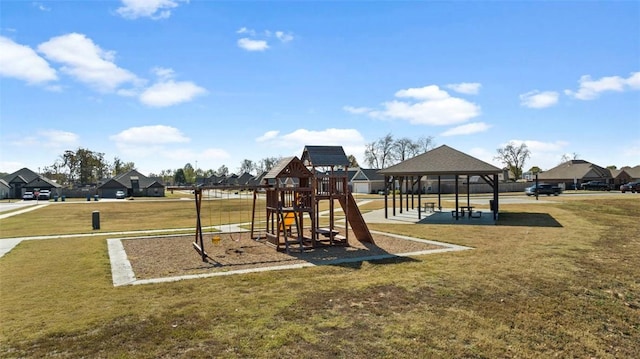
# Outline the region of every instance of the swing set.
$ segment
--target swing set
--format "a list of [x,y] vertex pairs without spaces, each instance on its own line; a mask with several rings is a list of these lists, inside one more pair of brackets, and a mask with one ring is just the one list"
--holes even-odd
[[[251,221],[251,238],[257,240],[263,237],[255,227],[257,212],[256,202],[257,203],[259,189],[265,186],[203,186],[194,188],[196,211],[197,218],[195,239],[192,244],[194,248],[202,258],[203,262],[211,261],[216,262],[207,253],[204,249],[204,235],[202,219],[203,215],[202,206],[205,190],[208,194],[210,190],[226,192],[226,199],[222,196],[217,200],[212,200],[209,198],[209,228],[213,228],[213,211],[211,202],[218,201],[227,201],[228,204],[231,199],[231,193],[239,194],[239,198],[242,199],[242,192],[250,190],[253,194]],[[224,233],[228,235],[234,241],[234,232],[231,228],[232,219],[231,214],[232,211],[228,210],[227,229]],[[212,234],[211,241],[213,245],[219,245],[221,241],[220,232],[209,232]],[[218,210],[218,227],[223,226],[222,210]],[[247,202],[240,205],[244,208],[248,207]]]

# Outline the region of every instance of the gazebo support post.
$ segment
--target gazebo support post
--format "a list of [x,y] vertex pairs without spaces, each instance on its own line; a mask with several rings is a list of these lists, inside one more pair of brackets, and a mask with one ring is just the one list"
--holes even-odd
[[455,217],[457,221],[459,218],[459,202],[458,204],[459,196],[459,175],[457,174],[455,174],[455,212]]
[[389,180],[389,176],[385,176],[384,178],[385,184],[384,189],[384,193],[385,213],[385,219],[389,218],[388,217],[388,202],[389,184],[388,186]]
[[441,177],[442,176],[438,175],[438,206],[440,211],[442,211],[441,194]]
[[467,176],[467,206],[470,206],[470,177],[467,173],[466,178]]

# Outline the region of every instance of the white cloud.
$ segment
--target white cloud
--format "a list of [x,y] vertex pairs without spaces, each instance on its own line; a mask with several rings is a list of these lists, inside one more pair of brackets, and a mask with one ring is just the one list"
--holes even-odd
[[458,84],[448,84],[446,87],[455,91],[459,93],[467,94],[471,94],[473,95],[478,94],[481,87],[481,83],[460,83]]
[[48,7],[43,4],[44,3],[38,2],[33,2],[32,5],[33,6],[37,8],[37,9],[42,11],[47,12],[51,11],[51,8]]
[[133,145],[137,146],[156,145],[160,145],[176,143],[185,143],[191,141],[180,130],[174,127],[163,125],[155,125],[151,126],[132,127],[128,129],[124,130],[117,134],[108,137],[113,141],[120,145]]
[[113,62],[115,53],[110,51],[104,51],[83,34],[73,33],[52,38],[48,41],[39,45],[37,50],[45,55],[47,59],[58,62],[63,64],[61,71],[70,75],[78,80],[91,86],[97,90],[103,92],[113,92],[121,86],[125,84],[137,84],[141,81],[132,73],[119,67]]
[[450,136],[463,135],[467,135],[475,133],[484,132],[488,130],[491,126],[483,122],[479,122],[475,123],[471,123],[455,127],[443,132],[440,136],[446,137]]
[[344,105],[343,110],[352,114],[364,114],[369,113],[373,110],[372,109],[365,107],[359,107],[345,106]]
[[265,51],[270,48],[269,40],[275,38],[281,42],[286,43],[292,41],[294,38],[293,34],[278,30],[278,31],[265,30],[264,32],[260,33],[246,27],[242,27],[235,32],[239,34],[245,35],[245,37],[238,39],[237,43],[238,47],[248,51]]
[[285,155],[293,155],[300,156],[301,152],[305,145],[339,145],[343,147],[347,155],[353,155],[359,159],[364,159],[365,142],[364,138],[357,129],[346,129],[328,128],[330,129],[318,130],[298,129],[292,132],[280,135],[279,131],[269,131],[259,138],[259,142],[271,150],[275,148],[280,148],[287,152]]
[[21,135],[18,139],[11,141],[12,146],[29,147],[38,147],[51,150],[67,149],[70,147],[76,147],[79,143],[79,137],[77,134],[70,132],[61,130],[49,129],[40,129],[33,132]]
[[395,97],[413,99],[414,101],[406,101],[394,100],[386,102],[382,104],[383,110],[370,110],[364,107],[359,107],[345,106],[343,109],[351,113],[365,113],[372,118],[387,119],[396,119],[405,120],[412,124],[425,125],[453,125],[463,123],[471,119],[480,115],[480,107],[473,103],[460,98],[450,96],[447,92],[441,89],[436,85],[431,85],[420,88],[412,88],[400,90],[395,93]]
[[154,107],[165,107],[175,105],[181,103],[190,101],[197,96],[205,94],[208,91],[192,82],[186,81],[177,82],[173,80],[174,74],[174,70],[169,68],[156,67],[151,70],[158,77],[158,81],[151,86],[147,88],[140,94],[139,99],[143,104]]
[[265,40],[254,40],[247,38],[242,38],[237,41],[237,44],[239,47],[248,51],[263,51],[268,50],[269,46]]
[[66,147],[75,147],[79,142],[79,136],[76,134],[71,132],[59,130],[42,130],[38,131],[38,135],[45,141],[45,147],[54,148],[56,149]]
[[395,93],[395,97],[406,98],[413,98],[421,100],[443,100],[451,97],[446,91],[442,90],[436,85],[430,85],[420,88],[411,88],[404,90],[400,90]]
[[629,78],[623,78],[619,76],[615,76],[603,77],[594,81],[590,75],[585,75],[580,78],[579,83],[579,89],[575,92],[571,90],[565,90],[565,94],[580,100],[593,100],[600,96],[601,93],[609,91],[622,92],[628,90],[635,90],[640,89],[640,72],[630,73]]
[[282,31],[276,31],[275,34],[276,38],[277,38],[282,42],[284,43],[292,41],[294,37],[289,33],[285,33]]
[[190,2],[187,0],[121,0],[123,5],[115,11],[124,18],[129,19],[136,19],[142,17],[148,17],[155,20],[158,19],[162,19],[170,17],[171,13],[171,9],[177,8],[180,2]]
[[0,76],[15,78],[26,81],[31,84],[38,83],[45,83],[50,81],[54,81],[58,79],[55,69],[51,68],[47,62],[37,54],[34,50],[27,46],[18,44],[6,37],[0,36]]
[[544,108],[549,107],[554,105],[558,103],[559,93],[552,91],[548,91],[542,92],[535,90],[524,94],[520,95],[521,105],[525,107],[534,108]]
[[253,30],[246,27],[243,27],[236,31],[236,33],[241,34],[247,34],[253,36],[257,35],[255,34],[257,33]]
[[526,140],[514,139],[500,145],[500,147],[503,147],[510,143],[519,146],[524,143],[531,152],[563,152],[564,148],[568,146],[568,142],[564,141],[546,142],[539,141],[535,140]]
[[275,130],[271,130],[273,131],[268,131],[261,136],[257,138],[256,137],[256,142],[262,142],[269,141],[278,137],[279,131]]

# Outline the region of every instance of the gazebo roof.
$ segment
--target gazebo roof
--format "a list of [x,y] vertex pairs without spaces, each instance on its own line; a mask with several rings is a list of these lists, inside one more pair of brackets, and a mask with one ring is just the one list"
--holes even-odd
[[457,174],[478,175],[485,175],[502,173],[501,169],[467,154],[447,146],[443,145],[434,149],[384,169],[378,171],[378,173],[388,176],[419,175],[453,175]]

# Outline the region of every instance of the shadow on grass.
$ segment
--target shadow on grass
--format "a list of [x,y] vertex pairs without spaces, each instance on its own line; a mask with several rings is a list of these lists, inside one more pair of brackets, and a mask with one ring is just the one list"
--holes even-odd
[[496,225],[507,226],[519,226],[542,227],[563,227],[557,220],[547,213],[516,212],[501,212]]
[[413,258],[400,256],[389,252],[373,243],[362,243],[363,248],[359,247],[343,246],[320,246],[309,252],[290,252],[289,255],[317,266],[322,265],[329,265],[352,269],[360,269],[363,262],[368,262],[372,264],[394,264],[420,261]]

